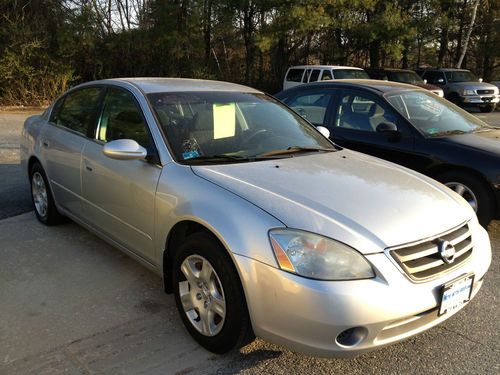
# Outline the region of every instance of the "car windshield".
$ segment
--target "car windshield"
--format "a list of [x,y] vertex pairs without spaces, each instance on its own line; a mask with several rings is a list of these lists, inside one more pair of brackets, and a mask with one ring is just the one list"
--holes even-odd
[[446,100],[424,91],[405,91],[395,94],[390,94],[386,96],[387,100],[408,120],[427,137],[443,136],[447,135],[468,133],[488,129],[487,125],[479,119],[456,106]]
[[448,71],[450,72],[445,72],[446,77],[449,83],[450,82],[467,82],[478,81],[477,77],[472,73],[468,71]]
[[274,99],[263,94],[230,92],[178,92],[174,93],[159,93],[149,94],[148,98],[155,112],[172,151],[178,161],[189,164],[197,162],[216,163],[251,161],[267,158],[280,158],[315,152],[335,151],[334,145],[304,120]]
[[335,69],[333,70],[334,78],[337,79],[369,79],[369,77],[367,73],[363,70],[353,69]]
[[388,76],[390,81],[392,81],[411,84],[421,84],[424,82],[423,81],[416,73],[412,72],[388,72]]

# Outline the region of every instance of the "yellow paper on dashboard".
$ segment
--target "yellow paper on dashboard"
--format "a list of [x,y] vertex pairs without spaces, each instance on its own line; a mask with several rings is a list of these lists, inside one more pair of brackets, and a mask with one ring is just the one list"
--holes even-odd
[[230,103],[226,104],[213,104],[214,139],[217,139],[229,137],[233,137],[235,134],[236,123],[235,110],[235,103]]

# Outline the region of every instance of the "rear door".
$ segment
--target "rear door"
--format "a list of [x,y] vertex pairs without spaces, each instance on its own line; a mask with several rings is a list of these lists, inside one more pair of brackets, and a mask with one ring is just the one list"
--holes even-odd
[[[120,87],[109,87],[106,92],[94,139],[86,144],[82,156],[82,190],[85,201],[88,222],[120,244],[148,261],[154,260],[154,213],[156,188],[162,170],[159,164],[157,151],[141,108],[131,92]],[[103,154],[104,143],[118,139],[133,139],[148,150],[147,160],[118,160],[109,158]]]
[[41,150],[41,157],[44,162],[48,178],[56,201],[58,205],[76,215],[82,216],[81,179],[80,172],[82,151],[96,120],[99,102],[103,91],[102,87],[85,87],[71,92],[57,101],[52,111],[48,125],[44,127],[41,136],[42,145]]

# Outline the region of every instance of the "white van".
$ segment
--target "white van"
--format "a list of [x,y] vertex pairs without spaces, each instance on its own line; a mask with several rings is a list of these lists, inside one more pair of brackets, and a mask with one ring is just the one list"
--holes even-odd
[[294,66],[289,68],[285,76],[283,83],[283,90],[305,83],[325,80],[340,79],[369,79],[368,74],[361,68],[345,66],[319,65],[304,65],[300,66]]

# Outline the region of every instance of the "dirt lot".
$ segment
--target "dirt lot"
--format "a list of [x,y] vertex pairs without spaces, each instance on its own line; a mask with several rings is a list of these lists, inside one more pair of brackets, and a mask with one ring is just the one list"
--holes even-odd
[[[187,335],[178,316],[173,297],[163,294],[159,278],[82,228],[72,223],[48,228],[37,223],[32,212],[17,215],[31,210],[26,178],[19,168],[18,140],[25,114],[0,113],[0,219],[0,243],[0,374],[263,374],[496,374],[500,373],[500,315],[499,310],[500,262],[497,256],[500,251],[500,221],[495,221],[489,228],[493,249],[493,263],[480,293],[468,306],[443,324],[407,341],[352,359],[324,359],[305,356],[259,340],[242,349],[223,356],[214,355],[202,349]],[[480,116],[488,122],[500,125],[500,112]]]

